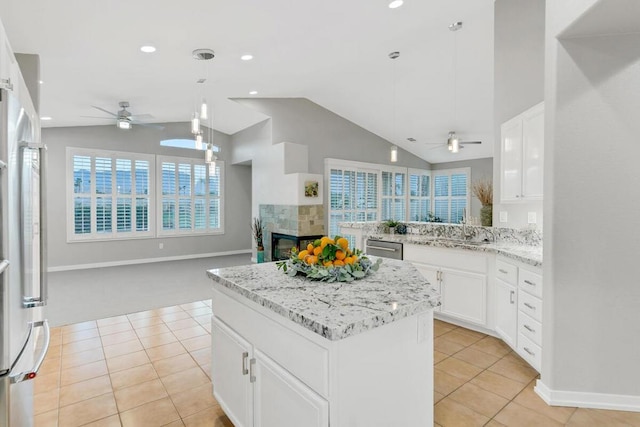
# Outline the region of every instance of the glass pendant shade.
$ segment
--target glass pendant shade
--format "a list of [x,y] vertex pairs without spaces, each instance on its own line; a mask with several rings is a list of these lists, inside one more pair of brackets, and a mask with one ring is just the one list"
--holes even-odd
[[396,146],[392,146],[394,147],[391,147],[390,157],[390,161],[394,163],[398,161],[398,147]]
[[200,132],[200,121],[197,113],[194,113],[191,122],[191,132],[196,135]]

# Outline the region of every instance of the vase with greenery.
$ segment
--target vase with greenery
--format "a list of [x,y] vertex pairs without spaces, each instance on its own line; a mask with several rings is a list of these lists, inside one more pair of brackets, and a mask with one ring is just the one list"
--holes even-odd
[[383,224],[386,228],[387,232],[390,234],[395,234],[396,230],[396,227],[401,223],[397,221],[392,219],[388,219],[383,222]]
[[472,183],[471,189],[474,196],[481,202],[482,206],[480,213],[481,225],[484,226],[492,226],[492,216],[493,188],[492,183],[489,179],[485,178]]
[[253,237],[256,244],[256,259],[258,263],[264,262],[264,256],[263,233],[263,226],[260,218],[253,217],[252,231]]

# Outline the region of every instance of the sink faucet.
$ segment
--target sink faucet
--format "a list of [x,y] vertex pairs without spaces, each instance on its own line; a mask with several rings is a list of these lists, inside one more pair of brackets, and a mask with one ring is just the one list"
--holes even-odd
[[465,241],[474,235],[473,231],[471,231],[467,230],[466,223],[467,223],[466,218],[467,218],[466,213],[466,208],[463,208],[463,217],[460,223],[462,226],[462,237]]

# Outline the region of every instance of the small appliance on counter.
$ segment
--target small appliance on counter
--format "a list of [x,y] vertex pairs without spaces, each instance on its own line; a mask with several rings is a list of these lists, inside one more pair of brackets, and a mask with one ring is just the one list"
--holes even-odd
[[395,242],[372,239],[367,239],[366,244],[366,251],[367,255],[377,256],[399,260],[403,260],[403,244],[399,242]]
[[[40,142],[39,120],[22,77],[17,72],[13,72],[10,79],[0,79],[0,427],[27,427],[33,425],[33,381],[45,357],[49,344],[49,329],[47,321],[43,319],[42,307],[46,302],[46,252],[44,212],[45,191],[44,186],[45,148]],[[3,50],[0,62],[9,61],[11,53]],[[16,67],[14,58],[12,66]]]

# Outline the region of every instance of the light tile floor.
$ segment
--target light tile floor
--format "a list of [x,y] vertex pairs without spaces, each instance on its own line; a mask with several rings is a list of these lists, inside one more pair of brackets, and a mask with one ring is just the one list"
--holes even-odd
[[552,407],[545,404],[533,390],[538,373],[499,339],[437,320],[434,325],[435,343],[434,361],[435,365],[434,398],[435,403],[434,418],[436,426],[449,427],[498,426],[521,427],[530,426],[551,427],[555,426],[588,427],[623,427],[640,426],[640,413],[563,407]]
[[[50,350],[34,385],[35,427],[116,426],[205,426],[226,427],[233,426],[212,395],[212,385],[210,380],[211,350],[210,327],[211,301],[206,300],[53,328]],[[640,413],[547,406],[533,391],[537,373],[499,339],[435,320],[435,367],[435,425],[444,427],[499,426],[640,426]]]
[[210,380],[211,352],[210,320],[211,312],[211,300],[196,302],[53,328],[49,352],[34,385],[35,425],[68,427],[81,426],[188,426],[206,426],[227,427],[232,425],[212,395],[212,385]]

